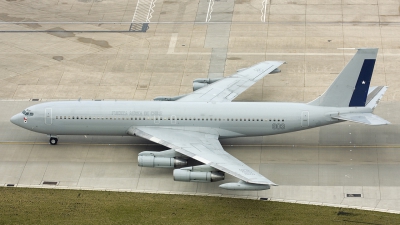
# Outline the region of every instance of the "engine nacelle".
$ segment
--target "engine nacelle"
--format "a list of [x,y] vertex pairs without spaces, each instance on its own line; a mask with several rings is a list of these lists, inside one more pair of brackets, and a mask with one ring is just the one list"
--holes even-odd
[[222,78],[198,78],[193,81],[193,91],[195,91],[208,85],[217,81],[221,79],[224,79]]
[[213,171],[209,172],[194,171],[179,169],[175,169],[173,172],[173,176],[175,181],[192,182],[212,182],[224,180],[224,173],[222,172]]
[[193,91],[195,91],[204,87],[208,85],[207,83],[201,83],[193,82]]
[[171,168],[177,168],[182,167],[187,165],[187,161],[183,159],[177,158],[172,158],[158,157],[146,155],[139,155],[138,158],[138,165],[142,167],[152,167]]

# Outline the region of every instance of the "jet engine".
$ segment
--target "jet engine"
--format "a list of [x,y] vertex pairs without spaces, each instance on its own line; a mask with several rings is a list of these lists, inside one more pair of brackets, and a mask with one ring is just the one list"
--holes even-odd
[[204,87],[208,85],[208,83],[201,83],[193,82],[193,91],[195,91]]
[[200,79],[195,79],[193,82],[193,91],[195,91],[204,87],[221,79],[223,78],[198,78]]
[[179,169],[175,169],[173,172],[173,176],[175,181],[192,182],[212,182],[224,180],[224,173],[206,165],[201,165],[203,166],[199,166],[187,167]]
[[187,165],[187,161],[184,158],[186,157],[179,153],[178,154],[175,150],[172,149],[168,150],[159,152],[151,151],[146,151],[139,153],[138,158],[138,165],[142,167],[151,167],[172,168],[177,168],[182,167]]

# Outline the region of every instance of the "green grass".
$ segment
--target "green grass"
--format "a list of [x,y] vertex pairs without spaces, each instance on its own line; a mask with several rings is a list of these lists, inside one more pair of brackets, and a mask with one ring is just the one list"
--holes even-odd
[[41,189],[17,188],[0,188],[0,224],[129,224],[400,224],[400,215],[386,213],[328,207],[253,200],[212,197],[175,195],[131,193],[96,191]]

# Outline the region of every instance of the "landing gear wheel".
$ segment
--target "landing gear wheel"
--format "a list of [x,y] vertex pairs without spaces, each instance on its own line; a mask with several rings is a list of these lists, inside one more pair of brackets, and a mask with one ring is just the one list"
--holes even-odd
[[58,138],[51,137],[49,143],[52,145],[56,145],[58,141]]

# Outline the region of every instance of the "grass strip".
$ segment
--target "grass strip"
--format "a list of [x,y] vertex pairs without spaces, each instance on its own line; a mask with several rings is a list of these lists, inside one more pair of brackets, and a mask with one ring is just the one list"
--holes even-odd
[[73,190],[45,189],[0,187],[0,224],[203,224],[342,224],[400,224],[400,215],[378,212],[320,206],[307,205],[277,202],[216,197],[157,194],[99,191]]

